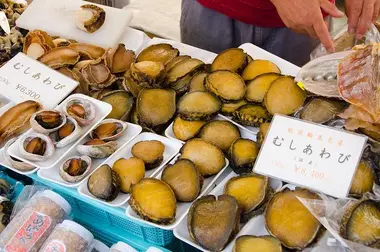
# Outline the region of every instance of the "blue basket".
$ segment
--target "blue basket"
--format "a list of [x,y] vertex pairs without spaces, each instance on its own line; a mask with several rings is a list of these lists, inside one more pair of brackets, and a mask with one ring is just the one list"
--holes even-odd
[[14,203],[15,203],[18,197],[24,188],[24,184],[23,183],[16,180],[9,176],[8,175],[6,172],[0,171],[0,178],[5,180],[9,183],[12,188],[12,193],[7,197]]
[[145,251],[148,247],[155,246],[164,251],[170,251],[162,247],[167,247],[174,251],[182,251],[180,243],[175,238],[172,231],[164,230],[158,228],[154,228],[148,225],[137,223],[129,219],[125,214],[125,209],[110,207],[82,196],[74,189],[61,186],[42,179],[35,174],[29,176],[34,180],[36,184],[41,184],[49,187],[60,194],[69,202],[72,208],[74,220],[88,228],[93,233],[95,237],[108,245],[112,245],[118,241],[126,242],[140,251]]

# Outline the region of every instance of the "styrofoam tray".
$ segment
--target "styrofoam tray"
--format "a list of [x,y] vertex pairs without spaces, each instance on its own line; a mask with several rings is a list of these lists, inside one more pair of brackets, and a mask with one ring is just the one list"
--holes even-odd
[[[77,141],[65,147],[61,148],[56,148],[53,156],[43,161],[38,162],[30,161],[21,156],[18,147],[20,145],[20,141],[21,137],[13,144],[10,147],[8,151],[14,157],[22,161],[30,164],[41,169],[48,169],[56,165],[68,154],[71,149],[75,148],[78,143],[101,121],[112,111],[112,106],[109,104],[81,94],[74,94],[65,99],[62,103],[55,108],[57,110],[62,112],[64,106],[69,99],[73,98],[77,98],[87,100],[91,102],[94,106],[96,115],[95,118],[91,124],[82,128],[82,134]],[[31,129],[24,134],[27,134],[33,132],[33,130]]]
[[34,173],[39,169],[37,168],[36,168],[30,171],[26,172],[24,172],[14,168],[5,158],[5,150],[6,149],[2,148],[0,150],[0,166],[6,167],[7,168],[13,171],[23,175],[29,175]]
[[[12,103],[12,101],[6,97],[0,94],[0,112],[3,108],[4,107],[5,107],[11,103]],[[0,113],[2,114],[1,111]]]
[[[187,214],[186,216],[174,230],[174,235],[179,239],[198,249],[202,251],[208,251],[203,248],[194,241],[193,240],[190,236],[187,225]],[[212,195],[219,196],[223,194],[225,184],[232,178],[238,176],[236,173],[232,172],[227,176],[226,176],[222,182],[213,190],[209,194]],[[275,191],[279,190],[282,186],[282,182],[278,180],[269,178],[270,184],[271,186]],[[231,241],[223,251],[233,252],[232,251],[233,245],[233,241]]]
[[[153,223],[150,222],[142,219],[136,214],[130,206],[129,205],[126,211],[127,216],[139,222],[140,222],[156,227],[166,230],[172,230],[178,226],[179,224],[186,215],[188,211],[192,204],[192,202],[187,203],[183,202],[177,202],[177,207],[176,211],[175,222],[169,225],[161,225]],[[208,193],[213,187],[214,186],[216,181],[221,175],[225,170],[228,167],[229,163],[228,159],[226,159],[226,164],[222,170],[217,174],[213,176],[204,179],[202,190],[198,198]],[[156,176],[157,179],[161,179],[162,171]],[[174,160],[169,164],[174,164],[176,160]]]
[[[145,177],[155,177],[160,170],[177,155],[182,145],[180,142],[171,140],[165,137],[151,133],[142,133],[136,137],[117,151],[101,164],[98,168],[102,165],[107,164],[112,168],[114,163],[121,158],[128,158],[132,157],[131,148],[137,143],[141,141],[150,140],[156,140],[161,141],[165,145],[165,149],[163,161],[160,166],[154,169],[145,172]],[[125,194],[120,192],[116,199],[110,202],[107,202],[97,198],[90,193],[88,189],[87,184],[89,178],[83,180],[78,188],[78,192],[82,195],[86,197],[103,203],[110,206],[117,207],[124,205],[129,199],[129,194]],[[96,170],[95,169],[91,174]]]
[[[90,170],[87,175],[80,181],[75,183],[71,183],[66,181],[62,179],[59,173],[60,169],[64,162],[69,159],[75,156],[82,156],[74,147],[57,165],[52,168],[48,169],[40,169],[37,173],[39,177],[58,184],[69,187],[77,187],[84,180],[102,163],[107,159],[98,159],[92,158],[92,162]],[[129,143],[132,139],[138,136],[142,132],[142,127],[138,125],[127,123],[127,128],[120,138],[116,140],[118,145],[118,149]],[[80,141],[79,145],[84,143],[91,139],[88,135]]]
[[[255,141],[257,140],[257,135],[248,130],[244,127],[234,122],[230,119],[221,115],[218,115],[213,118],[212,119],[211,121],[219,120],[222,121],[227,121],[231,122],[238,127],[241,134],[241,137]],[[168,138],[176,140],[181,142],[184,143],[184,142],[176,138],[173,131],[173,126],[174,122],[173,121],[165,131],[165,136],[169,137]]]

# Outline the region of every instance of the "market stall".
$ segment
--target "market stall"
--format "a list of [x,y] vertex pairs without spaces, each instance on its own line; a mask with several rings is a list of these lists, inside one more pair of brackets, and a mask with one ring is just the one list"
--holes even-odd
[[[0,235],[0,250],[9,251],[18,246],[36,251],[48,251],[62,237],[58,244],[68,251],[86,251],[100,242],[119,251],[158,251],[277,251],[318,249],[323,252],[336,248],[352,251],[375,251],[380,245],[379,144],[377,83],[378,44],[358,46],[353,52],[345,46],[340,54],[323,56],[300,68],[251,44],[229,49],[217,55],[176,41],[148,37],[142,32],[126,27],[130,19],[128,10],[121,10],[74,0],[59,1],[35,0],[28,6],[8,3],[0,8],[7,10],[11,33],[2,35],[0,82],[0,164],[8,174],[28,177],[33,180],[34,187],[27,186],[7,228]],[[34,214],[55,220],[32,242],[22,243],[24,223],[33,222]],[[50,15],[37,15],[43,7]],[[354,87],[362,89],[359,96]]]

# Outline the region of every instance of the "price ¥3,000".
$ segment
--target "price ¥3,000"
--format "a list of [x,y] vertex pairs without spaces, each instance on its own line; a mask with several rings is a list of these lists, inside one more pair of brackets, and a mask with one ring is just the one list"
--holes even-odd
[[39,100],[40,96],[39,94],[30,89],[29,89],[26,87],[20,84],[17,84],[16,89],[17,90],[23,94],[28,96],[32,98],[32,99]]

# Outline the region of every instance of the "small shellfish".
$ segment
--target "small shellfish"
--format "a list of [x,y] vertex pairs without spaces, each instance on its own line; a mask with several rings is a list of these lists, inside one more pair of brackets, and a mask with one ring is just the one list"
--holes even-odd
[[38,58],[44,54],[55,48],[55,44],[53,42],[52,38],[45,32],[41,30],[35,30],[30,32],[26,35],[25,40],[23,47],[23,52],[30,57],[34,59]]
[[41,161],[45,160],[50,157],[54,154],[55,148],[53,143],[51,139],[47,136],[42,134],[36,133],[31,133],[23,136],[20,141],[19,151],[22,156],[26,159],[30,160],[31,161]]
[[96,90],[103,89],[110,86],[117,80],[116,76],[112,74],[110,70],[105,64],[104,60],[102,59],[97,59],[99,60],[89,62],[83,67],[82,67],[81,71],[80,71],[84,79],[92,89]]
[[62,148],[73,142],[79,138],[81,134],[82,130],[78,124],[76,120],[69,116],[70,117],[67,117],[66,123],[58,130],[54,132],[49,135],[57,148]]
[[68,47],[57,47],[47,52],[38,58],[38,62],[39,61],[44,64],[51,68],[55,69],[67,66],[75,65],[79,60],[80,58],[80,53],[75,50]]
[[35,167],[31,165],[21,161],[9,155],[8,150],[11,145],[15,142],[17,138],[12,138],[14,139],[9,140],[5,146],[4,149],[4,156],[7,161],[12,165],[12,167],[23,172],[27,172],[32,170],[36,168]]
[[51,110],[44,110],[36,113],[31,117],[30,122],[31,126],[36,133],[47,134],[56,131],[66,123],[66,116],[60,112],[59,111]]
[[60,175],[62,179],[68,182],[75,183],[80,181],[87,175],[91,168],[91,158],[87,156],[76,156],[69,159],[64,162],[60,169]]
[[124,44],[118,44],[117,46],[109,50],[106,54],[106,63],[107,67],[111,70],[112,73],[122,73],[130,69],[131,64],[135,61],[136,57],[135,53],[133,51],[129,50],[126,49]]
[[113,141],[107,142],[97,139],[93,139],[88,141],[81,145],[77,145],[77,150],[80,154],[90,156],[88,157],[97,158],[105,158],[111,155],[117,150],[118,146],[117,142]]
[[91,123],[94,119],[96,114],[94,105],[89,101],[84,99],[74,98],[73,98],[66,102],[64,106],[64,111],[67,115],[72,117],[77,121],[80,126],[85,126]]
[[123,133],[127,128],[127,124],[126,123],[119,120],[111,119],[107,119],[103,121],[95,128],[95,129],[90,132],[90,137],[93,139],[99,139],[105,141],[109,141],[118,139]]
[[86,5],[82,5],[80,10],[78,10],[75,14],[75,21],[76,25],[79,29],[89,33],[93,33],[99,29],[103,24],[105,20],[106,16],[106,12],[101,8],[95,5],[91,4],[84,4]]
[[30,126],[29,122],[32,115],[41,109],[43,107],[37,102],[29,100],[18,104],[7,110],[4,114],[0,116],[0,146],[5,143],[6,140],[23,132],[29,128]]

